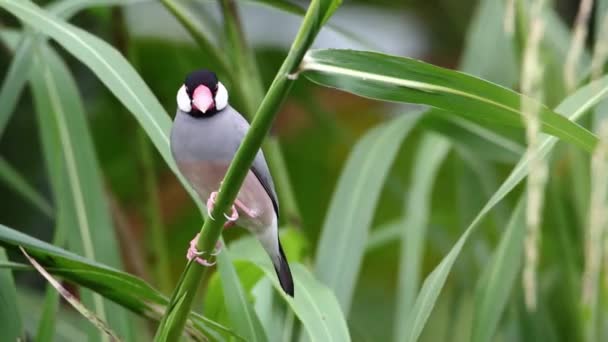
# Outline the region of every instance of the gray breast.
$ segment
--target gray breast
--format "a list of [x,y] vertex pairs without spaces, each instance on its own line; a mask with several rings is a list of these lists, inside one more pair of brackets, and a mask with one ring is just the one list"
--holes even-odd
[[[171,148],[173,156],[181,172],[195,189],[203,201],[207,200],[211,192],[218,190],[221,182],[249,126],[242,116],[228,106],[225,110],[210,117],[202,118],[195,118],[178,110],[171,132]],[[258,217],[248,217],[243,216],[239,223],[249,229],[267,225],[274,219],[278,212],[278,206],[270,174],[261,151],[256,157],[252,169],[248,174],[238,197],[240,201],[258,213]]]

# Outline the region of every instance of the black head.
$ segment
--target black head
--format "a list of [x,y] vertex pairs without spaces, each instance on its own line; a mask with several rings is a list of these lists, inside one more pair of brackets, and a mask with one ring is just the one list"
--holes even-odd
[[179,90],[177,96],[178,107],[184,112],[196,117],[204,117],[213,115],[222,110],[227,106],[228,96],[226,89],[218,79],[214,72],[207,70],[197,70],[187,75],[183,85]]

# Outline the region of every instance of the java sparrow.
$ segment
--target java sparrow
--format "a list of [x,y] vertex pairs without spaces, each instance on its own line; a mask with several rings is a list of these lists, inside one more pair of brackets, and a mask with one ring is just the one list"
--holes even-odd
[[[248,123],[243,116],[228,104],[228,92],[213,72],[206,70],[198,70],[189,74],[177,94],[178,109],[172,127],[170,142],[172,154],[180,171],[193,187],[202,200],[207,200],[207,206],[210,214],[218,190],[230,164],[249,127]],[[281,286],[286,293],[293,297],[294,293],[294,285],[290,269],[278,236],[278,215],[279,209],[272,179],[262,151],[259,150],[232,207],[232,214],[227,219],[226,227],[235,224],[245,228],[255,235],[260,242],[272,261]],[[197,235],[191,243],[187,256],[189,260],[194,259],[201,264],[209,265],[196,249]]]

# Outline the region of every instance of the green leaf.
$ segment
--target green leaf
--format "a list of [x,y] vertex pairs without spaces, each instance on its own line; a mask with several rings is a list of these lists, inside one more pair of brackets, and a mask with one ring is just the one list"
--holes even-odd
[[[77,86],[68,69],[58,55],[41,45],[35,58],[31,81],[47,167],[50,176],[58,212],[57,217],[58,223],[69,227],[67,243],[70,248],[92,259],[120,268],[121,262],[117,241],[105,197],[97,160]],[[122,337],[128,339],[131,335],[131,325],[125,311],[111,303],[103,303],[97,295],[83,294],[83,301],[87,307],[92,308],[101,319],[108,322]],[[99,333],[95,329],[91,329],[91,333]]]
[[8,0],[0,0],[0,6],[13,14],[25,23],[54,39],[71,54],[91,69],[94,73],[137,119],[169,166],[176,174],[199,207],[203,208],[201,201],[178,171],[176,165],[171,156],[169,145],[169,136],[171,124],[171,120],[149,88],[134,69],[118,51],[102,40],[85,31],[46,13],[28,0],[16,2]]
[[47,200],[22,177],[4,158],[0,157],[0,179],[3,181],[17,193],[48,217],[53,217],[53,209]]
[[[12,59],[4,80],[0,89],[0,139],[13,112],[24,87],[28,77],[28,71],[32,63],[34,38],[38,33],[26,30],[16,48]],[[48,8],[49,12],[61,18],[68,18],[87,7],[98,6],[123,5],[128,5],[149,0],[63,0],[51,4]]]
[[[88,288],[142,316],[159,321],[168,302],[167,298],[144,281],[134,276],[86,258],[39,240],[0,224],[0,244],[16,251],[20,245],[50,273],[77,284]],[[236,336],[232,331],[198,314],[191,312],[190,317],[192,324],[188,329],[189,333],[195,335],[217,335]]]
[[15,56],[7,70],[5,78],[0,89],[0,138],[1,138],[12,114],[22,91],[28,78],[28,71],[32,62],[32,55],[31,51],[33,40],[22,40],[16,49]]
[[493,0],[480,0],[472,21],[469,27],[459,69],[465,72],[508,87],[514,84],[518,78],[518,72],[514,54],[511,47],[511,39],[505,31],[504,24],[506,3]]
[[477,286],[475,298],[475,309],[472,321],[472,334],[470,339],[474,342],[491,341],[521,268],[522,262],[525,231],[525,221],[523,200],[521,201],[514,211],[492,259],[486,266]]
[[285,294],[278,281],[273,267],[267,255],[255,238],[246,236],[230,245],[235,260],[245,260],[254,264],[266,274],[266,279],[270,280],[276,291],[291,308],[293,312],[302,324],[305,332],[311,341],[332,341],[337,342],[350,341],[350,337],[344,316],[332,291],[317,280],[313,276],[305,267],[297,263],[290,264],[295,285],[295,294],[294,298]]
[[394,341],[402,341],[407,333],[403,324],[407,319],[414,302],[420,283],[422,264],[431,204],[432,189],[439,168],[450,150],[450,143],[442,137],[434,135],[424,135],[419,145],[413,165],[414,165],[406,200],[405,216],[401,228],[401,247],[400,252],[396,306],[397,306],[394,322],[395,330]]
[[293,334],[293,326],[294,316],[293,312],[288,310],[287,305],[283,302],[278,293],[274,289],[272,283],[269,279],[265,278],[259,281],[253,289],[252,293],[255,298],[255,310],[265,330],[268,337],[269,341],[291,341]]
[[258,318],[253,309],[252,305],[248,299],[231,260],[230,252],[225,248],[217,257],[218,267],[222,281],[224,296],[224,300],[232,325],[237,333],[242,336],[248,341],[267,341],[264,331]]
[[[549,136],[542,139],[535,156],[525,155],[513,169],[508,177],[481,210],[456,243],[440,263],[426,279],[418,296],[410,317],[406,323],[406,330],[410,333],[404,341],[416,341],[419,337],[442,289],[454,263],[468,238],[479,224],[493,208],[527,176],[528,170],[528,164],[531,158],[546,158],[557,141],[557,138]],[[568,118],[574,121],[580,118],[608,94],[608,75],[583,87],[567,98],[556,108],[556,112],[567,114]]]
[[[17,303],[17,293],[12,273],[12,271],[8,269],[2,269],[0,272],[0,331],[2,331],[2,338],[8,341],[17,341],[22,339],[23,335],[22,324]],[[8,260],[4,249],[0,247],[0,263]]]
[[100,333],[104,334],[106,338],[113,340],[119,340],[119,338],[114,331],[110,328],[106,322],[92,312],[78,300],[78,298],[68,291],[59,281],[54,278],[33,258],[21,247],[19,247],[20,250],[40,275],[44,277],[47,282],[51,284],[62,297],[78,312],[83,316],[94,326],[98,329]]
[[516,163],[524,152],[525,148],[517,142],[505,137],[494,130],[483,126],[459,116],[457,116],[445,111],[436,109],[432,109],[427,111],[421,121],[422,128],[433,130],[449,139],[455,144],[467,148],[477,155],[487,160],[492,161],[511,164]]
[[408,114],[397,118],[370,131],[355,146],[342,172],[324,222],[317,249],[315,264],[315,271],[320,281],[329,287],[335,293],[344,313],[348,313],[364,253],[369,230],[385,178],[402,143],[419,118],[419,114]]
[[[380,100],[424,104],[449,111],[479,122],[491,122],[514,126],[523,127],[520,105],[521,100],[532,101],[510,90],[467,74],[445,69],[412,59],[386,55],[378,53],[347,50],[313,50],[307,54],[301,66],[301,72],[308,78],[316,83],[354,93],[358,95]],[[598,140],[592,133],[543,106],[540,110],[540,119],[544,131],[579,146],[587,151],[592,151]]]

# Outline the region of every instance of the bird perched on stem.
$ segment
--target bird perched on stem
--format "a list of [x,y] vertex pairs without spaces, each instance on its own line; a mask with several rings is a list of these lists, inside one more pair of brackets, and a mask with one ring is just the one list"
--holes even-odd
[[[178,107],[171,133],[171,150],[179,169],[202,199],[207,201],[208,214],[211,213],[221,183],[249,127],[248,123],[241,114],[228,105],[228,92],[213,72],[206,70],[198,70],[189,74],[177,94]],[[278,203],[272,179],[262,151],[259,150],[232,207],[230,216],[226,215],[226,228],[236,224],[247,229],[256,236],[270,257],[282,288],[290,296],[294,296],[294,285],[290,269],[278,236]],[[192,241],[186,257],[205,266],[211,265],[196,248],[198,234]]]

